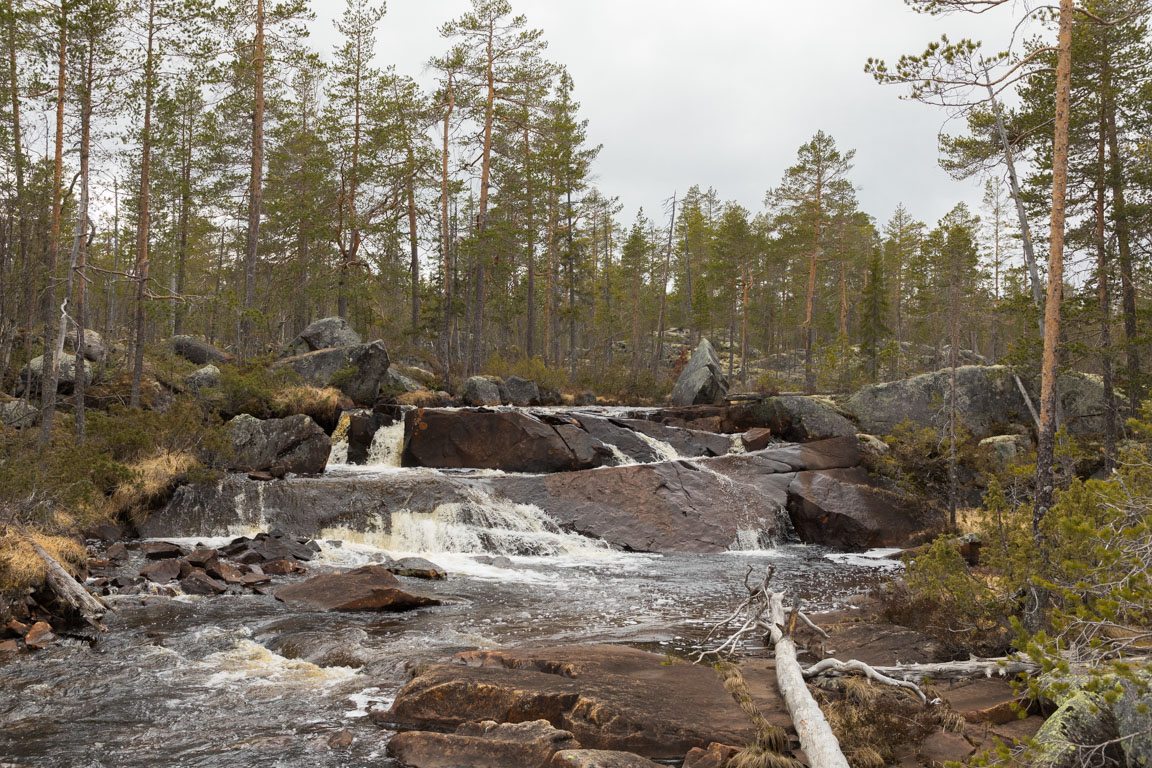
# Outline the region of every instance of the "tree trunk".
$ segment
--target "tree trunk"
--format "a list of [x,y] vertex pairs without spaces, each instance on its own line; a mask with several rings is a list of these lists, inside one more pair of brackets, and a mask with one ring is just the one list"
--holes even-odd
[[[12,164],[15,170],[16,190],[15,208],[17,235],[19,250],[19,274],[26,287],[24,293],[25,311],[31,315],[33,302],[31,289],[32,283],[28,261],[28,228],[25,210],[26,205],[24,179],[24,159],[22,143],[22,127],[20,115],[19,77],[16,50],[16,13],[10,13],[8,20],[8,37],[9,93],[11,100],[11,117],[13,148]],[[25,345],[27,350],[30,341],[31,332],[25,334]],[[31,394],[26,386],[24,398],[31,400]],[[15,291],[9,291],[10,295],[15,299]],[[27,323],[27,330],[31,331],[31,323]],[[6,371],[0,370],[0,376]]]
[[264,34],[265,14],[265,0],[256,0],[256,33],[253,51],[254,83],[254,96],[252,126],[252,147],[250,179],[248,223],[244,267],[244,297],[241,327],[241,351],[246,356],[258,350],[259,346],[255,341],[254,313],[255,309],[255,287],[260,223],[262,208],[262,190],[265,98],[264,91],[265,38]]
[[136,239],[136,259],[135,272],[136,284],[133,356],[133,370],[130,400],[130,407],[139,407],[143,367],[145,320],[145,305],[149,266],[150,168],[151,136],[151,122],[155,77],[155,64],[153,52],[155,29],[155,0],[149,0],[145,70],[145,91],[144,122],[142,130],[140,179]]
[[481,179],[477,226],[477,234],[480,242],[476,262],[475,298],[473,305],[472,336],[470,342],[469,373],[479,373],[483,352],[484,314],[486,299],[486,261],[488,257],[488,246],[485,235],[489,193],[495,96],[494,47],[494,20],[490,19],[488,25],[486,56],[486,94],[481,165]]
[[807,289],[805,319],[803,326],[805,330],[805,392],[810,394],[815,391],[815,376],[812,357],[815,338],[815,329],[813,323],[813,317],[816,283],[817,266],[821,248],[820,243],[821,235],[823,192],[823,179],[818,176],[816,190],[816,215],[814,223],[813,249],[810,259]]
[[64,115],[67,53],[67,29],[66,4],[61,2],[58,35],[58,66],[56,96],[55,150],[53,172],[51,221],[46,268],[47,283],[44,320],[44,352],[41,373],[41,419],[39,445],[43,448],[49,443],[55,412],[59,361],[52,343],[56,329],[56,294],[55,277],[59,249],[62,190]]
[[671,211],[666,252],[660,287],[660,300],[658,318],[658,329],[656,347],[652,365],[653,371],[658,371],[659,367],[663,362],[664,354],[665,312],[672,246],[677,199],[674,191]]
[[411,294],[411,330],[414,340],[418,332],[420,312],[420,285],[417,216],[415,193],[416,178],[414,155],[410,143],[407,149],[409,169],[407,188],[407,213],[409,229],[410,264]]
[[75,436],[77,444],[82,444],[86,436],[85,391],[87,381],[84,372],[87,301],[86,269],[89,240],[89,203],[90,199],[89,168],[92,107],[92,92],[94,85],[95,34],[90,30],[87,43],[84,93],[83,91],[80,161],[80,176],[81,190],[78,223],[82,228],[78,242],[79,253],[75,268],[76,304],[75,308],[76,338],[75,359],[76,363],[74,400],[75,416]]
[[442,275],[444,295],[444,308],[441,335],[441,348],[442,364],[447,372],[451,370],[451,327],[453,292],[453,283],[451,261],[451,245],[449,213],[449,145],[451,118],[455,104],[453,82],[450,74],[447,83],[448,104],[443,123],[441,170],[441,197]]
[[1105,402],[1104,473],[1109,476],[1115,465],[1116,433],[1116,405],[1113,378],[1111,330],[1112,321],[1110,279],[1109,275],[1105,226],[1106,206],[1105,194],[1107,179],[1106,144],[1107,130],[1107,103],[1108,95],[1106,91],[1102,94],[1097,161],[1098,167],[1096,190],[1096,232],[1098,297],[1100,308],[1100,363]]
[[[1045,306],[1045,328],[1041,378],[1040,419],[1037,454],[1032,532],[1034,538],[1044,552],[1041,523],[1054,501],[1054,483],[1053,468],[1056,426],[1058,359],[1063,289],[1063,252],[1065,228],[1065,208],[1068,166],[1072,49],[1073,0],[1060,0],[1058,51],[1056,78],[1053,160],[1053,177],[1047,295]],[[1039,609],[1036,614],[1037,621],[1042,621],[1043,617]]]
[[181,165],[181,182],[178,233],[177,259],[175,279],[175,290],[173,326],[173,335],[183,334],[183,325],[185,310],[182,297],[185,291],[191,193],[192,138],[193,134],[192,117],[189,104],[185,104],[185,120],[181,127]]
[[525,197],[527,205],[525,230],[528,238],[527,248],[526,303],[525,355],[529,360],[535,356],[535,326],[536,322],[535,303],[535,243],[534,202],[530,161],[530,148],[528,127],[526,123],[523,130],[523,148],[525,160]]

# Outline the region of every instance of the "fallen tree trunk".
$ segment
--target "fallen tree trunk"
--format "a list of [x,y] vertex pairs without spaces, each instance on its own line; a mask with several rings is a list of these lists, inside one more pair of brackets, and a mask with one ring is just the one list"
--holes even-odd
[[[1031,674],[1040,671],[1037,664],[1012,657],[997,658],[975,658],[965,661],[885,666],[869,666],[870,671],[895,680],[891,684],[903,682],[918,683],[927,679],[938,680],[964,680],[982,677],[1000,677],[1013,678],[1022,673]],[[805,669],[804,673],[806,678],[857,673],[868,674],[862,670],[847,666],[861,662],[841,662],[834,659],[825,659]]]
[[88,623],[101,632],[106,632],[107,628],[100,622],[109,607],[90,593],[23,529],[19,527],[20,534],[45,564],[47,571],[47,583],[57,596],[74,610]]

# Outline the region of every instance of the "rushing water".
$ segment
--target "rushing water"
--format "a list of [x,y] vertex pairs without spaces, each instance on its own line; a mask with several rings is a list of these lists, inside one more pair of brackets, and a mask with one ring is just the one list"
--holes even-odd
[[[425,555],[451,574],[443,583],[403,579],[411,590],[438,594],[446,604],[401,614],[310,613],[293,610],[269,596],[250,594],[210,598],[122,596],[114,599],[118,612],[108,617],[109,633],[98,638],[66,638],[48,649],[0,661],[0,761],[39,768],[194,766],[391,766],[384,753],[389,734],[365,717],[370,708],[386,708],[406,681],[412,665],[435,661],[462,650],[484,647],[599,642],[624,643],[681,655],[696,649],[710,626],[739,600],[746,568],[776,567],[775,584],[802,598],[810,610],[833,607],[876,582],[888,562],[864,557],[842,558],[815,547],[788,545],[765,551],[753,535],[738,542],[752,550],[711,555],[652,555],[621,553],[563,531],[535,507],[494,499],[478,492],[464,503],[443,505],[430,513],[393,513],[389,534],[322,531],[322,550],[308,574],[379,561],[384,553]],[[394,429],[373,441],[371,467],[332,467],[333,474],[433,471],[397,469],[398,439]],[[349,750],[329,748],[328,739],[345,728],[355,737]],[[479,562],[481,553],[510,555],[511,568]],[[183,541],[217,544],[241,531],[221,531],[221,538]],[[124,571],[133,572],[144,563],[136,553]]]

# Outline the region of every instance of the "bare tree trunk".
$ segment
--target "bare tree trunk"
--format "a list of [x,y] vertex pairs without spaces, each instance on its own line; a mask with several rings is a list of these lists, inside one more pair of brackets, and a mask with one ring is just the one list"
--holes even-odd
[[414,339],[419,329],[420,305],[420,285],[417,216],[415,193],[415,164],[413,151],[410,143],[407,149],[409,168],[409,173],[407,185],[407,211],[409,230],[410,264],[411,294],[411,331]]
[[486,95],[481,164],[481,180],[477,228],[477,234],[480,240],[480,247],[477,255],[475,293],[469,361],[469,373],[476,373],[480,370],[483,353],[484,313],[486,298],[486,260],[488,256],[488,245],[485,237],[487,209],[488,209],[495,96],[495,81],[494,62],[496,53],[494,47],[494,20],[489,19],[486,54],[487,61],[486,74]]
[[1106,147],[1108,92],[1102,93],[1098,148],[1098,173],[1096,189],[1096,230],[1098,298],[1101,312],[1100,327],[1100,361],[1105,403],[1104,472],[1109,476],[1115,465],[1116,439],[1116,405],[1113,378],[1111,328],[1112,320],[1110,280],[1108,266],[1105,226],[1106,207],[1105,192],[1107,180]]
[[244,267],[244,299],[241,326],[241,351],[245,356],[259,349],[255,340],[255,328],[253,314],[255,310],[255,288],[260,222],[262,210],[262,188],[264,141],[264,118],[265,108],[264,85],[265,41],[264,31],[265,17],[265,0],[256,0],[256,33],[253,51],[254,83],[254,96],[252,126],[252,145],[248,221]]
[[153,52],[155,29],[155,0],[149,0],[147,44],[145,67],[145,91],[144,122],[142,130],[140,184],[138,198],[138,210],[136,240],[136,262],[135,271],[136,285],[133,360],[133,372],[130,399],[130,407],[139,407],[143,367],[145,320],[145,305],[149,266],[150,176],[151,120],[155,79],[155,64]]
[[92,92],[94,85],[95,34],[89,29],[86,54],[85,79],[82,107],[80,166],[81,190],[78,223],[82,229],[77,243],[79,252],[75,268],[76,302],[75,313],[76,330],[74,407],[75,411],[75,436],[77,444],[82,444],[86,436],[85,390],[87,378],[85,361],[87,297],[86,270],[89,241],[89,205],[90,195],[89,172],[92,102]]
[[807,289],[805,319],[803,326],[805,330],[805,393],[811,393],[815,391],[815,376],[812,357],[815,340],[815,328],[813,324],[813,318],[816,282],[817,264],[819,260],[821,248],[820,242],[821,236],[823,193],[823,178],[818,176],[816,190],[816,215],[814,225],[813,248],[810,259]]
[[655,372],[663,362],[664,354],[665,312],[672,246],[677,199],[675,191],[672,202],[665,259],[660,288],[660,300],[658,318],[658,328],[656,348],[653,359],[652,367]]
[[[19,249],[19,269],[20,279],[29,287],[25,291],[25,311],[30,315],[32,311],[31,277],[28,262],[28,233],[24,178],[24,159],[22,143],[22,127],[20,115],[19,81],[16,50],[16,14],[11,12],[8,16],[8,72],[13,148],[12,163],[15,171],[16,189],[15,209],[17,234]],[[25,346],[30,345],[31,323],[28,323],[25,335]],[[26,386],[24,398],[31,400],[31,394]],[[8,294],[15,300],[16,291],[9,289]],[[15,313],[16,305],[15,301],[12,309]],[[0,375],[4,374],[5,370],[0,370]],[[16,262],[14,258],[14,272]]]
[[523,130],[523,148],[525,160],[525,196],[527,203],[526,219],[527,247],[526,304],[525,353],[528,359],[535,357],[535,326],[536,322],[535,275],[535,251],[536,237],[534,217],[534,202],[531,169],[528,164],[530,160],[530,148],[528,127],[526,123]]
[[52,343],[56,327],[56,272],[59,248],[62,189],[64,113],[67,54],[67,28],[66,5],[61,2],[58,35],[58,69],[56,95],[55,151],[53,173],[51,222],[46,267],[47,284],[44,321],[44,352],[41,373],[41,418],[39,445],[43,449],[50,440],[56,405],[56,394],[59,361]]
[[190,213],[191,193],[192,138],[193,134],[192,117],[189,104],[185,104],[184,122],[181,126],[181,182],[178,230],[177,260],[175,279],[175,293],[178,298],[174,299],[173,335],[183,334],[183,325],[185,310],[182,298],[185,291],[186,275],[186,266],[188,251],[188,233]]
[[[1069,141],[1073,7],[1073,0],[1060,0],[1058,51],[1056,77],[1052,204],[1047,294],[1045,306],[1045,328],[1041,378],[1040,425],[1038,439],[1032,533],[1043,553],[1044,547],[1040,524],[1055,500],[1053,468],[1056,427],[1058,360],[1063,289],[1063,256]],[[1037,609],[1035,627],[1043,620],[1042,610]]]
[[451,245],[449,211],[449,145],[451,118],[455,106],[454,83],[449,75],[447,86],[448,106],[443,122],[441,169],[441,224],[443,273],[444,307],[441,336],[441,348],[442,364],[447,372],[451,367],[451,329],[453,290],[453,279],[451,261]]

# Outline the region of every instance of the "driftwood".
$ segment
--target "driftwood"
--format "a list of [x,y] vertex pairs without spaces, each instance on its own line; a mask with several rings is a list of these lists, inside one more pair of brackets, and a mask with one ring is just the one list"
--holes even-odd
[[101,632],[107,631],[101,620],[110,606],[92,595],[45,550],[29,536],[25,530],[18,528],[20,534],[45,564],[47,571],[47,583],[56,595],[79,614],[85,621]]
[[810,679],[824,675],[860,674],[881,684],[908,689],[915,693],[923,704],[928,704],[927,697],[915,683],[905,680],[901,680],[885,675],[876,668],[857,660],[841,661],[829,657],[803,670],[804,679]]
[[[1000,677],[1013,678],[1022,673],[1031,674],[1040,671],[1037,664],[1014,657],[1002,657],[1000,658],[973,658],[969,660],[938,663],[910,664],[870,667],[875,673],[908,682],[922,682],[926,680],[965,680],[983,677]],[[824,662],[820,662],[806,669],[805,674],[810,677],[844,674],[855,670],[840,670],[831,665],[820,668]]]

